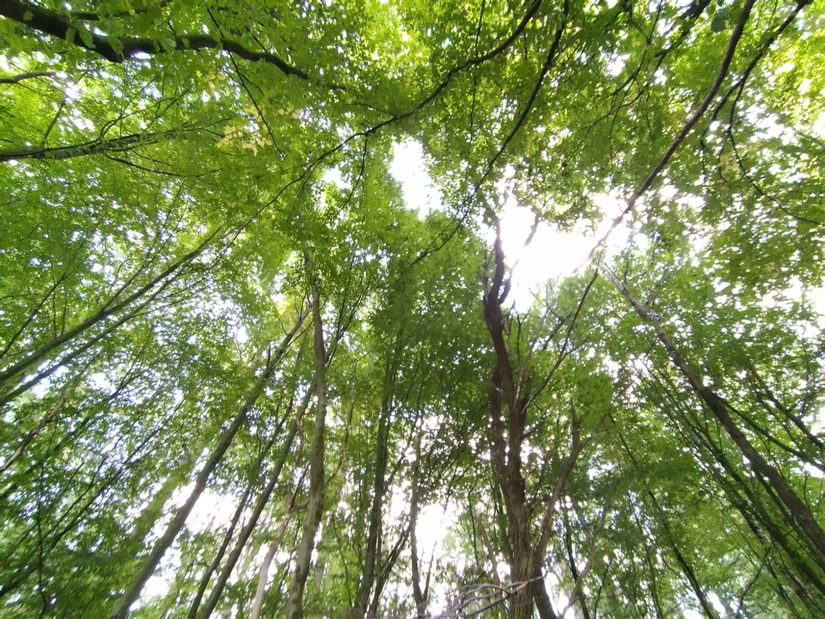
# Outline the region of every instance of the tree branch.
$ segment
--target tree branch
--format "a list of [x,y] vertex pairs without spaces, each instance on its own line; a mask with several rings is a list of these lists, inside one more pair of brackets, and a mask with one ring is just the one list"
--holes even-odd
[[[69,33],[84,27],[53,11],[26,2],[15,0],[7,0],[0,4],[0,15],[46,35],[65,40],[72,44],[86,49],[113,63],[121,63],[142,53],[152,55],[166,52],[165,47],[159,40],[149,38],[131,37],[120,38],[113,43],[109,36],[91,31],[88,37],[72,36]],[[307,73],[289,64],[274,53],[252,51],[236,40],[204,34],[186,34],[170,37],[175,48],[192,50],[209,49],[225,50],[252,62],[261,61],[276,67],[287,76],[294,76],[304,80],[310,80]]]
[[[6,84],[13,85],[25,80],[43,77],[51,77],[55,75],[55,72],[49,71],[36,71],[34,72],[28,72],[16,75],[0,77],[0,84]],[[0,6],[0,11],[3,9]]]
[[651,188],[654,182],[664,170],[676,152],[703,116],[718,93],[729,71],[736,50],[756,0],[748,0],[742,10],[741,16],[730,39],[724,58],[713,84],[702,102],[690,116],[667,150],[654,168],[642,183],[633,193],[627,202],[626,206],[614,220],[607,231],[589,253],[588,261],[594,257],[599,248],[603,247],[611,233],[621,224],[624,219],[634,208],[639,199]]

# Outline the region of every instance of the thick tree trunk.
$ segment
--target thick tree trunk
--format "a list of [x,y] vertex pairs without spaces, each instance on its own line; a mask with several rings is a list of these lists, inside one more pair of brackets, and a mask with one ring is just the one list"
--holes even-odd
[[[518,587],[510,597],[509,614],[510,619],[531,618],[535,605],[542,619],[556,619],[544,585],[541,566],[549,538],[554,510],[567,477],[571,472],[580,448],[576,425],[571,455],[554,489],[553,496],[548,499],[541,521],[538,540],[534,540],[531,528],[531,515],[527,505],[526,487],[521,456],[531,397],[524,383],[525,375],[521,376],[517,387],[505,335],[505,318],[500,307],[508,293],[510,283],[505,280],[505,263],[500,233],[494,243],[494,271],[492,280],[484,296],[484,318],[496,353],[496,364],[491,381],[490,405],[491,419],[491,452],[494,476],[502,497],[507,518],[511,552],[510,561],[511,585]],[[541,383],[547,387],[548,378]]]
[[534,600],[541,619],[557,619],[557,616],[552,606],[546,587],[541,569],[537,568],[534,572],[534,579],[531,585],[533,589]]
[[[531,525],[533,516],[528,504],[521,454],[530,407],[536,396],[548,387],[553,374],[565,358],[567,343],[561,350],[554,368],[542,378],[537,389],[530,392],[529,368],[522,368],[516,381],[505,334],[505,318],[500,307],[509,292],[509,281],[505,279],[505,261],[500,235],[497,235],[494,247],[494,275],[484,298],[484,318],[496,352],[496,366],[491,380],[492,386],[490,398],[491,416],[491,451],[494,475],[503,501],[508,523],[511,552],[511,584],[519,587],[511,597],[510,617],[532,616],[534,604],[542,619],[556,619],[543,577],[543,561],[552,533],[556,505],[561,498],[565,485],[574,468],[583,445],[580,439],[581,423],[573,408],[572,414],[570,451],[554,485],[552,494],[541,501],[544,509],[538,512],[537,538]],[[592,279],[568,325],[568,339],[592,283]]]
[[523,492],[519,494],[511,488],[504,494],[505,509],[508,519],[512,555],[510,565],[511,584],[519,586],[512,597],[509,615],[510,619],[520,619],[524,617],[532,617],[535,589],[532,584],[535,573],[533,567],[533,551]]

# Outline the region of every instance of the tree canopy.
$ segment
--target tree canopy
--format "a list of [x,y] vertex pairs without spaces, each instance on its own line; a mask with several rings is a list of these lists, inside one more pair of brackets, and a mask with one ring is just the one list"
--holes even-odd
[[[303,0],[67,0],[4,0],[0,12],[0,612],[8,617],[584,617],[825,617],[825,4],[820,0]],[[564,271],[563,234],[583,252],[580,266]],[[506,242],[517,210],[531,219],[519,243]],[[538,288],[525,289],[528,270],[542,279]],[[404,144],[423,157],[400,156]],[[415,208],[428,192],[435,204]]]

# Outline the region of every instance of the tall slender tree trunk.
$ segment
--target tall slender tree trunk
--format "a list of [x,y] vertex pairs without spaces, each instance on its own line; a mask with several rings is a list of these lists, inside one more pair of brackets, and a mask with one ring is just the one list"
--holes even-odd
[[573,603],[577,605],[583,619],[590,619],[590,614],[586,598],[579,583],[580,583],[581,573],[578,568],[571,537],[569,533],[570,527],[569,521],[566,515],[567,510],[563,510],[564,522],[564,527],[562,539],[567,558],[569,568],[574,585],[574,589],[572,599]]
[[[232,517],[230,525],[225,533],[218,551],[201,577],[196,594],[190,605],[188,613],[189,619],[194,619],[197,615],[201,603],[213,575],[220,565],[232,541],[237,527],[243,513],[247,508],[257,480],[257,474],[261,469],[261,465],[269,453],[275,441],[274,437],[269,441],[257,460],[253,469],[254,473],[248,483]],[[278,424],[274,435],[277,436],[286,418],[285,416]]]
[[245,508],[252,490],[252,484],[251,482],[245,491],[238,504],[231,520],[230,525],[224,535],[223,539],[219,548],[206,570],[201,576],[196,594],[189,608],[188,617],[192,619],[197,616],[197,612],[199,608],[212,576],[219,566],[234,535],[235,530]]
[[[279,547],[282,540],[279,536],[270,543],[270,544],[260,567],[256,592],[250,612],[249,619],[259,619],[261,615],[270,566]],[[285,531],[288,520],[284,519],[281,524],[280,531],[281,529]]]
[[416,608],[416,619],[424,619],[427,615],[427,606],[429,590],[429,572],[422,590],[420,563],[418,549],[418,541],[416,532],[418,517],[420,510],[421,475],[420,470],[420,442],[421,438],[419,433],[416,440],[415,451],[415,462],[413,470],[410,510],[410,539],[411,561],[411,575],[414,601]]
[[630,303],[641,319],[653,328],[659,341],[668,353],[672,362],[687,380],[693,390],[713,414],[745,458],[759,476],[765,479],[787,509],[798,529],[811,547],[812,554],[820,566],[825,570],[825,532],[808,507],[793,490],[779,471],[766,460],[745,435],[730,415],[728,406],[716,392],[704,385],[697,372],[689,363],[673,342],[659,321],[645,306],[640,303],[608,267],[602,264],[601,269]]
[[509,290],[499,225],[497,220],[497,236],[494,246],[494,270],[492,279],[483,299],[485,322],[492,341],[496,357],[496,364],[491,380],[490,404],[491,422],[491,452],[494,476],[504,504],[510,543],[510,571],[511,585],[516,587],[511,596],[508,615],[512,619],[531,619],[535,607],[542,619],[557,619],[543,581],[542,565],[555,503],[560,497],[561,489],[578,453],[577,436],[572,457],[565,467],[566,473],[559,479],[553,495],[547,503],[542,519],[539,541],[534,541],[531,525],[531,514],[528,507],[521,455],[531,393],[519,393],[522,384],[517,387],[505,333],[505,317],[501,308]]
[[371,507],[369,517],[367,546],[356,601],[349,614],[354,618],[362,619],[368,608],[371,591],[373,587],[382,531],[382,517],[386,484],[386,473],[389,455],[389,425],[392,406],[392,389],[395,371],[395,360],[399,352],[400,334],[397,339],[395,348],[385,370],[382,401],[375,447],[375,466],[373,482]]
[[283,339],[278,349],[271,356],[262,374],[255,382],[252,388],[230,424],[224,431],[196,479],[193,491],[172,519],[164,532],[156,542],[137,574],[120,599],[112,615],[113,618],[124,618],[128,615],[130,606],[137,600],[143,587],[156,568],[165,552],[173,542],[206,486],[207,482],[228,449],[233,439],[246,419],[248,414],[267,386],[280,360],[285,354],[291,342],[306,317],[300,316],[293,328]]
[[364,617],[369,603],[370,593],[373,587],[375,579],[375,570],[378,559],[378,551],[380,544],[383,504],[388,453],[388,422],[386,410],[382,410],[379,421],[375,469],[371,507],[369,516],[367,546],[356,601],[350,613],[352,617],[360,619]]
[[280,479],[280,474],[290,451],[299,425],[309,401],[308,393],[304,402],[301,406],[294,422],[282,446],[270,478],[267,484],[258,497],[248,520],[240,532],[234,547],[221,571],[214,587],[205,605],[199,612],[198,616],[204,619],[210,616],[217,604],[230,575],[242,553],[251,534]]
[[259,619],[261,615],[268,577],[269,568],[274,557],[278,549],[282,545],[291,517],[292,506],[290,506],[279,526],[274,538],[270,544],[260,568],[256,592],[250,612],[249,619]]
[[192,472],[197,458],[204,448],[204,441],[198,441],[197,446],[179,460],[179,468],[171,472],[158,490],[154,492],[149,502],[136,519],[132,531],[128,537],[137,543],[142,543],[146,536],[161,516],[165,505],[176,489],[182,485]]
[[322,312],[319,286],[316,280],[312,260],[309,252],[305,252],[305,264],[307,279],[311,289],[314,339],[316,412],[313,429],[309,465],[309,494],[302,535],[296,554],[294,578],[289,592],[286,613],[288,619],[300,619],[303,615],[303,596],[308,575],[315,539],[323,511],[325,472],[324,468],[325,446],[325,428],[327,401],[326,386],[326,357],[322,319]]
[[[702,588],[694,569],[680,548],[670,527],[665,511],[661,508],[655,495],[645,482],[645,493],[648,497],[655,512],[655,519],[662,528],[666,539],[678,563],[706,616],[711,619],[717,619],[718,615],[710,603]],[[639,468],[639,464],[621,431],[616,427],[617,434],[626,456],[634,468]]]

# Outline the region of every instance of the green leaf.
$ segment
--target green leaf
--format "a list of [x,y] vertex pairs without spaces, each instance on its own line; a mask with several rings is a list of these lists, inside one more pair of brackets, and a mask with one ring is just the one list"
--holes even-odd
[[[629,1],[536,2],[510,0],[276,1],[24,0],[14,18],[0,19],[6,58],[0,78],[0,535],[0,617],[110,617],[120,592],[140,590],[139,575],[160,574],[139,596],[135,617],[250,614],[265,557],[271,557],[260,616],[283,616],[300,586],[290,552],[309,548],[301,616],[535,615],[528,583],[549,567],[548,599],[572,599],[568,614],[616,617],[715,615],[714,605],[744,617],[823,616],[822,561],[808,529],[825,521],[820,418],[825,402],[825,336],[816,304],[825,283],[825,227],[820,226],[825,169],[821,97],[825,87],[825,5],[756,2],[738,45],[736,72],[755,59],[745,90],[689,127],[725,56],[741,2],[671,0],[645,12]],[[151,54],[125,62],[92,46],[105,37],[116,54],[132,39]],[[413,571],[438,594],[440,609],[410,594]],[[798,520],[782,499],[795,493],[812,518]],[[245,47],[232,57],[213,48],[210,35]],[[620,285],[594,273],[592,253],[613,269]],[[708,404],[711,390],[731,413],[727,420]],[[769,476],[751,466],[754,452],[774,467]],[[310,505],[318,535],[302,541]],[[279,342],[314,303],[286,347]],[[286,75],[275,56],[310,76]]]
[[94,39],[92,34],[90,30],[85,27],[81,26],[77,27],[77,31],[78,35],[83,43],[87,48],[92,49],[95,47]]
[[110,36],[108,40],[112,48],[118,55],[122,55],[124,47],[121,38],[117,37]]

